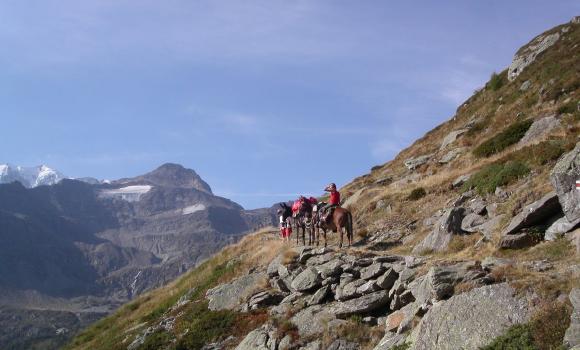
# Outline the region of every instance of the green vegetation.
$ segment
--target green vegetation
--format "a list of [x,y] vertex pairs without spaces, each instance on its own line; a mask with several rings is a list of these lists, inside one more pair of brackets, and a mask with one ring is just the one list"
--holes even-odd
[[533,342],[530,326],[526,324],[527,325],[516,325],[511,327],[507,332],[507,333],[497,338],[490,344],[479,349],[484,350],[538,350]]
[[163,330],[159,330],[150,335],[146,338],[144,343],[137,349],[141,350],[156,350],[160,349],[171,341],[171,335]]
[[509,161],[504,163],[493,163],[483,168],[476,173],[464,184],[463,189],[467,190],[472,188],[476,189],[478,193],[482,195],[494,192],[497,187],[507,185],[529,173],[530,169],[521,161]]
[[493,91],[496,91],[500,89],[504,84],[504,77],[507,75],[503,73],[497,74],[495,71],[491,76],[490,80],[488,83],[489,88]]
[[578,107],[578,103],[575,102],[577,101],[571,101],[563,105],[561,105],[558,109],[558,113],[561,114],[568,113],[572,114],[576,112]]
[[407,199],[415,201],[422,198],[426,196],[427,194],[425,189],[421,187],[420,187],[412,190],[410,194],[408,195]]
[[227,310],[215,311],[208,310],[207,302],[194,303],[183,318],[180,328],[184,328],[189,330],[186,335],[181,338],[175,346],[175,350],[196,350],[201,349],[206,344],[220,339],[231,333],[236,323],[237,315],[235,312]]
[[533,120],[522,120],[514,123],[500,133],[485,141],[473,150],[473,154],[478,157],[487,157],[500,152],[507,148],[507,147],[516,143],[523,137],[532,124]]
[[526,324],[514,325],[503,335],[497,338],[490,344],[480,349],[483,350],[540,350],[549,349],[553,350],[564,349],[562,345],[563,338],[570,321],[570,310],[565,304],[559,303],[547,303],[537,311],[530,322]]
[[409,343],[405,343],[400,345],[396,345],[390,348],[393,350],[407,350],[409,349],[411,344]]

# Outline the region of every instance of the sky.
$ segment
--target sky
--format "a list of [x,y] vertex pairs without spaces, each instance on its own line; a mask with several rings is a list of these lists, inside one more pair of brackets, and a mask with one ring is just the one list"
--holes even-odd
[[330,181],[340,186],[389,160],[423,134],[453,116],[457,107],[488,80],[492,72],[505,70],[517,49],[542,32],[580,14],[580,2],[573,0],[404,1],[280,0],[166,0],[162,1],[142,0],[1,0],[0,5],[0,162],[26,166],[46,164],[72,177],[90,176],[105,180],[140,175],[170,161],[195,170],[217,194],[232,199],[247,208],[265,207],[301,194],[319,195]]

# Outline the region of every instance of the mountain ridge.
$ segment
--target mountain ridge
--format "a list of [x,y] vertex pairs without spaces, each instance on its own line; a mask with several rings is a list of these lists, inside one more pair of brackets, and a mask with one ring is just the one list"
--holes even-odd
[[341,188],[345,205],[354,213],[356,242],[350,249],[338,249],[333,233],[328,248],[298,246],[280,241],[276,229],[258,231],[227,247],[184,276],[133,301],[109,317],[80,333],[66,349],[237,349],[319,350],[326,349],[491,349],[538,349],[571,348],[580,345],[578,317],[580,310],[580,232],[573,204],[580,196],[574,180],[580,178],[580,52],[580,17],[543,33],[515,53],[511,67],[492,75],[490,81],[458,108],[455,116],[425,134],[391,160],[356,178]]

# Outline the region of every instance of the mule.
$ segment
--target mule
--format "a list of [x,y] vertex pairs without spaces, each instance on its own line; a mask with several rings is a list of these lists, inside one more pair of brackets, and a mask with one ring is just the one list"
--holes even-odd
[[282,234],[282,238],[288,240],[289,238],[290,233],[292,229],[292,210],[290,206],[289,207],[287,203],[281,202],[283,203],[279,203],[280,208],[277,211],[277,213],[280,217],[280,223],[283,229],[288,229],[290,230],[286,231]]
[[344,237],[344,231],[346,231],[349,248],[352,244],[353,236],[353,221],[351,212],[344,208],[340,207],[334,208],[332,215],[325,220],[324,221],[318,206],[314,212],[314,223],[312,227],[313,234],[316,238],[316,244],[319,245],[320,235],[320,230],[322,230],[324,235],[324,246],[327,247],[327,231],[338,232],[340,233],[340,239],[339,248],[342,248]]
[[312,245],[314,242],[314,235],[312,231],[313,223],[313,205],[307,200],[301,202],[297,215],[293,218],[295,219],[297,244],[299,244],[300,232],[300,228],[302,231],[302,241],[303,245],[306,245],[305,236],[307,230],[309,234],[309,241],[308,245]]

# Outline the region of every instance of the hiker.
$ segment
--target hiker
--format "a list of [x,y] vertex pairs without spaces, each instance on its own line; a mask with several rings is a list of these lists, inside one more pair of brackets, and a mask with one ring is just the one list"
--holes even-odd
[[330,195],[328,203],[321,208],[321,210],[323,217],[323,221],[327,222],[327,218],[331,215],[333,210],[340,205],[340,193],[337,191],[335,183],[331,183],[323,190],[330,193]]

